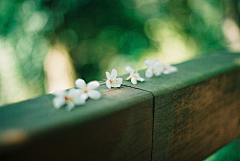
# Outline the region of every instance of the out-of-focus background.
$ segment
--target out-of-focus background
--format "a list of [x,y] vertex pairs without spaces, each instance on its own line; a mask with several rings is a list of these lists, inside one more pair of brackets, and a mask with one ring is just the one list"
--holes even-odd
[[197,56],[218,50],[240,51],[239,18],[239,0],[0,0],[0,105],[7,104],[30,98],[59,89],[65,89],[73,87],[75,79],[79,77],[87,81],[105,79],[105,71],[111,71],[114,67],[120,75],[126,73],[125,68],[128,64],[137,69],[145,69],[144,59],[156,59],[174,64],[191,59]]

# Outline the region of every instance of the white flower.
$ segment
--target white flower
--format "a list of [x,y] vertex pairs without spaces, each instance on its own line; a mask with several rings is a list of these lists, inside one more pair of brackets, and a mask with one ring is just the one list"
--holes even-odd
[[94,89],[96,89],[100,86],[99,82],[95,81],[92,81],[87,84],[86,84],[84,80],[79,78],[79,80],[78,78],[75,82],[75,84],[80,90],[82,95],[83,95],[87,98],[89,97],[96,100],[96,99],[100,99],[101,97],[101,93],[98,91]]
[[177,67],[171,66],[170,64],[166,63],[162,63],[163,67],[163,74],[169,74],[175,72],[179,71],[178,70]]
[[75,106],[76,105],[80,105],[85,104],[86,100],[86,98],[83,94],[82,96],[81,93],[79,89],[75,89],[73,88],[67,91],[59,91],[54,93],[55,98],[53,99],[53,103],[55,108],[58,109],[64,105],[66,105],[68,111],[72,110]]
[[163,71],[163,67],[161,62],[159,61],[155,61],[151,60],[151,61],[147,59],[144,61],[146,65],[148,68],[145,73],[145,75],[147,78],[151,78],[153,75],[154,74],[156,76],[162,75],[161,74]]
[[131,78],[131,82],[134,84],[137,84],[137,80],[143,82],[144,80],[145,79],[141,78],[138,72],[134,72],[134,70],[129,66],[127,66],[126,69],[130,74],[128,78],[125,79],[130,80]]
[[115,78],[117,77],[117,73],[116,69],[112,69],[111,75],[109,72],[106,72],[106,76],[108,80],[106,81],[106,85],[110,90],[111,88],[112,87],[120,87],[122,83],[122,80],[124,79],[120,78]]

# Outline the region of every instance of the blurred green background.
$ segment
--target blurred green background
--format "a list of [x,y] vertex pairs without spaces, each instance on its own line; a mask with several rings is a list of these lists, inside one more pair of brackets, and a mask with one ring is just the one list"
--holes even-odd
[[144,59],[156,59],[175,64],[193,58],[202,54],[219,50],[224,50],[239,51],[240,47],[239,24],[239,0],[0,0],[0,105],[3,105],[30,98],[59,89],[65,89],[73,87],[75,79],[79,77],[87,81],[105,79],[105,71],[111,71],[114,67],[120,75],[126,73],[125,68],[128,64],[135,69],[145,69]]

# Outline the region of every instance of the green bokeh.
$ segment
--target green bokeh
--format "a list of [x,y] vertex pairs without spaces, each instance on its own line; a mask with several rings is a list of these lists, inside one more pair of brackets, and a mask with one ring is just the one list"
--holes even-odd
[[204,160],[205,161],[239,161],[240,159],[240,137],[238,137],[238,138],[234,140],[216,152],[214,153]]
[[[2,68],[0,71],[1,104],[11,103],[17,100],[15,99],[11,100],[16,85],[18,91],[29,91],[25,98],[36,96],[45,93],[46,81],[46,76],[44,70],[44,61],[51,47],[58,43],[64,44],[72,62],[77,77],[83,78],[88,82],[94,79],[101,79],[105,78],[105,70],[110,71],[114,65],[115,69],[125,68],[121,66],[131,62],[137,66],[138,62],[149,56],[153,57],[149,51],[159,53],[157,56],[161,55],[166,49],[166,43],[168,48],[176,47],[177,44],[184,49],[180,54],[176,55],[180,61],[192,57],[214,50],[225,49],[228,45],[227,41],[222,32],[222,25],[226,16],[225,8],[226,4],[224,1],[212,0],[205,0],[201,1],[195,0],[183,0],[179,1],[173,0],[154,0],[150,1],[140,0],[20,0],[16,1],[12,0],[0,0],[0,42],[5,49],[2,48],[0,54],[5,58],[9,56],[12,61],[15,70],[9,70],[11,67]],[[17,73],[17,77],[6,78],[6,70]],[[181,60],[181,55],[184,56],[185,49],[189,50],[190,56]],[[7,79],[15,79],[15,82],[20,82],[22,83],[9,85]],[[155,22],[159,23],[147,26],[147,22]],[[12,93],[7,90],[10,86],[13,87]],[[176,57],[173,52],[170,57]],[[124,73],[123,69],[120,73]]]

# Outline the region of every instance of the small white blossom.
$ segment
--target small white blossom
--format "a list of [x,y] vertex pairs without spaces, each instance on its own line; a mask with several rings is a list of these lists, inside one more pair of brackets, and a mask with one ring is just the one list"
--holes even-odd
[[92,81],[87,84],[86,84],[84,80],[79,78],[79,80],[78,78],[75,82],[75,84],[80,90],[81,94],[85,96],[87,98],[89,97],[96,100],[96,99],[100,99],[101,98],[101,94],[100,92],[96,90],[100,85],[99,82],[95,81]]
[[163,74],[169,74],[175,72],[179,71],[178,70],[177,67],[171,65],[167,63],[162,63],[163,67]]
[[131,78],[131,82],[134,84],[137,84],[137,80],[143,82],[144,80],[144,79],[140,77],[139,73],[134,71],[130,66],[127,66],[126,68],[126,72],[127,70],[130,74],[128,78],[126,78],[126,80],[130,80]]
[[68,111],[72,110],[76,105],[80,105],[85,104],[86,100],[86,98],[83,94],[82,96],[81,93],[79,89],[75,89],[73,88],[67,91],[59,91],[54,93],[55,98],[53,99],[53,103],[55,108],[58,109],[63,106],[66,105]]
[[110,90],[111,88],[112,87],[120,87],[122,83],[123,79],[121,78],[116,78],[117,76],[117,70],[116,69],[112,69],[111,75],[107,70],[106,75],[106,76],[108,80],[106,81],[106,85]]
[[154,74],[156,76],[162,75],[161,74],[163,71],[163,66],[161,62],[159,61],[149,60],[147,59],[144,61],[146,65],[148,68],[145,73],[145,75],[147,78],[151,78],[153,75]]

